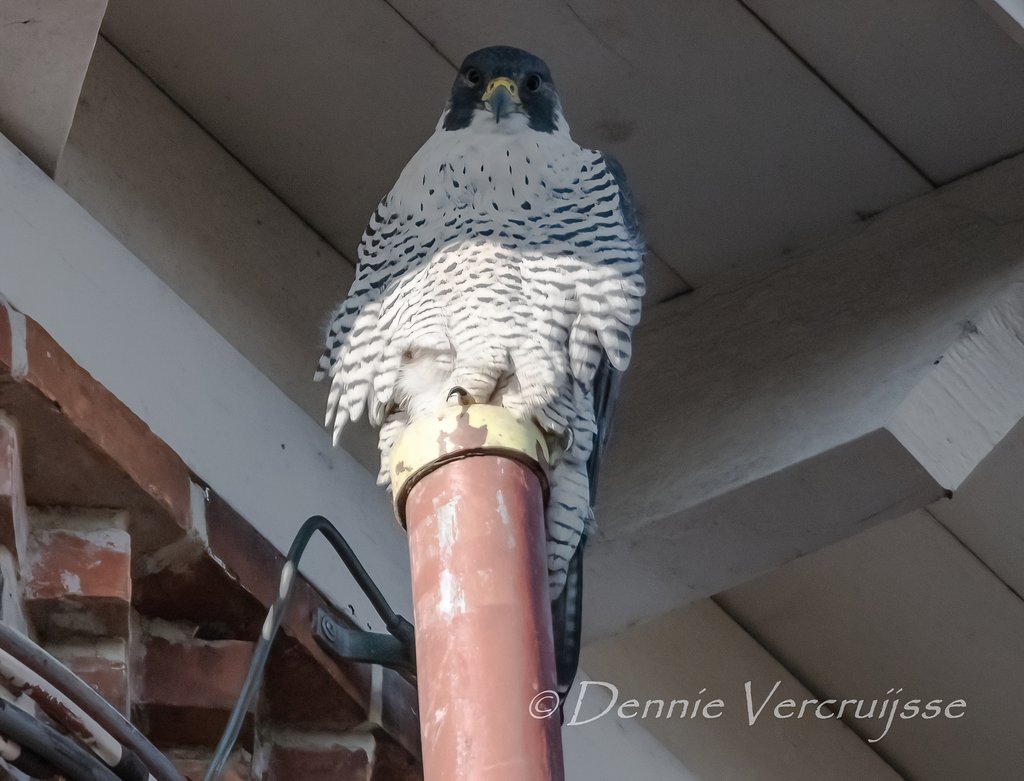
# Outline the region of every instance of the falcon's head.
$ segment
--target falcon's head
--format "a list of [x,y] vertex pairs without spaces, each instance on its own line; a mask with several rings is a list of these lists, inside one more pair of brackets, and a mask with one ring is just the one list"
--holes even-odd
[[460,130],[484,119],[500,126],[502,130],[512,131],[519,126],[527,126],[537,131],[550,133],[565,127],[561,119],[561,106],[548,66],[539,58],[523,50],[506,46],[496,46],[479,50],[467,56],[463,62],[453,85],[442,126],[447,131]]

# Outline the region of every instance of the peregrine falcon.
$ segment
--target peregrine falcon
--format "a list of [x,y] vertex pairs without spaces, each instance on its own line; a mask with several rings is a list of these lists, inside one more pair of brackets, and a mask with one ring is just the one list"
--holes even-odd
[[380,427],[381,485],[388,485],[390,449],[408,423],[445,405],[475,402],[501,405],[542,428],[551,446],[550,498],[546,510],[549,579],[552,598],[560,684],[571,683],[578,655],[583,541],[592,528],[598,464],[607,436],[619,381],[631,358],[631,332],[639,320],[644,287],[643,246],[633,202],[620,165],[608,155],[581,147],[572,140],[548,66],[538,57],[513,47],[495,46],[471,53],[462,63],[435,131],[405,167],[393,188],[377,206],[361,239],[355,282],[331,318],[316,378],[331,377],[326,424],[333,424],[335,444],[345,424],[367,412],[371,423]]

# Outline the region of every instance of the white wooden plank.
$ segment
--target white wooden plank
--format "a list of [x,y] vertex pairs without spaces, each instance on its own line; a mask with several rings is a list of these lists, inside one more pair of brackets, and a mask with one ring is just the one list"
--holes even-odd
[[[700,779],[757,779],[761,781],[897,781],[901,777],[847,727],[837,720],[775,718],[772,712],[775,703],[786,698],[801,700],[812,696],[793,675],[710,601],[705,599],[661,619],[585,647],[582,661],[592,677],[618,687],[618,706],[632,698],[642,703],[635,720],[618,719],[615,710],[601,718],[637,724],[647,729]],[[720,698],[723,707],[710,710],[714,718],[679,718],[679,706],[672,718],[667,717],[667,706],[672,699],[700,700],[705,704]],[[780,686],[767,711],[750,723],[745,685],[749,680],[754,710],[778,682]],[[568,702],[566,734],[590,729],[602,720],[571,727],[574,700]],[[657,705],[652,706],[644,719],[642,709],[648,700],[663,700],[662,718],[657,718]],[[582,719],[601,713],[601,708],[581,711]],[[603,690],[595,686],[586,696],[596,700]]]
[[1024,0],[975,0],[1019,45],[1024,46]]
[[786,0],[748,0],[748,4],[867,116],[891,140],[934,179],[944,183],[1024,149],[1024,52],[974,0],[863,0],[853,3],[836,0],[797,4]]
[[737,487],[885,427],[903,400],[933,369],[948,347],[963,335],[965,322],[974,322],[995,303],[995,295],[1024,276],[1023,156],[895,209],[873,220],[859,235],[771,272],[702,289],[660,309],[639,326],[635,364],[628,375],[602,486],[601,504],[606,531],[629,531],[721,495]]
[[56,181],[247,358],[317,420],[321,420],[326,401],[326,384],[311,381],[320,350],[321,323],[354,276],[352,266],[106,42],[100,39],[83,88],[82,101],[57,172]]
[[[952,474],[963,478],[1011,427],[1022,408],[998,401],[1019,395],[1019,387],[999,379],[983,387],[984,366],[1000,366],[989,378],[1012,378],[1024,360],[1011,328],[994,340],[965,334],[966,323],[983,323],[986,310],[995,319],[1006,301],[996,297],[1024,277],[1024,200],[1024,158],[1017,158],[873,219],[861,235],[734,287],[710,285],[658,310],[640,327],[634,367],[626,379],[597,506],[599,534],[588,548],[589,599],[586,628],[594,636],[623,629],[632,619],[655,616],[689,600],[727,587],[860,529],[888,514],[938,499]],[[958,403],[935,407],[949,373],[969,379]],[[994,401],[978,408],[970,399]]]
[[[585,728],[563,730],[562,737],[565,762],[565,781],[619,781],[624,778],[653,779],[660,781],[702,781],[688,770],[683,761],[669,751],[637,722],[607,719],[593,722]],[[577,676],[577,692],[582,681],[591,677],[581,669]]]
[[141,4],[128,0],[111,1],[102,30],[111,41],[284,200],[345,254],[353,258],[359,237],[379,199],[388,191],[403,166],[433,129],[453,78],[453,68],[385,4],[376,0],[284,4],[271,0],[236,3],[211,3],[204,0]]
[[5,0],[0,6],[0,132],[11,140],[42,168],[52,175],[72,122],[81,86],[106,6],[106,0],[77,0],[73,3],[56,0]]
[[[1016,778],[1024,764],[1024,745],[1019,736],[1024,717],[1024,677],[1020,673],[1020,661],[1024,656],[1024,603],[928,514],[921,510],[798,561],[717,597],[717,601],[820,697],[886,699],[888,690],[900,689],[899,700],[966,700],[964,718],[897,719],[886,736],[874,744],[877,751],[907,777],[941,781]],[[882,734],[883,726],[876,720],[850,720],[848,724],[868,740]]]
[[930,506],[929,511],[1019,595],[1024,595],[1024,525],[1021,518],[1024,505],[1024,440],[1024,423],[1019,423],[993,450],[980,465],[954,493],[952,499],[942,500]]
[[936,365],[895,410],[888,425],[890,430],[941,485],[950,490],[958,488],[963,481],[1024,416],[1024,301],[1024,282],[1018,277],[981,316],[963,321],[960,337],[946,349]]
[[[588,544],[585,560],[587,589],[584,607],[584,639],[589,640],[620,632],[639,621],[650,620],[694,600],[715,593],[855,533],[871,525],[933,502],[944,494],[941,488],[887,431],[879,430],[824,452],[665,517],[637,525],[633,514],[613,516],[598,504],[599,535]],[[622,504],[642,506],[652,489],[645,485],[631,496],[622,496]],[[751,454],[764,454],[752,437],[747,444]]]

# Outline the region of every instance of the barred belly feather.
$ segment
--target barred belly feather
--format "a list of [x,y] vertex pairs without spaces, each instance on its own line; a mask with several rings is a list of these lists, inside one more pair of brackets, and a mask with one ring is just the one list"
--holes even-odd
[[638,322],[643,291],[642,247],[630,215],[625,212],[616,167],[598,152],[578,147],[565,132],[544,133],[523,127],[511,133],[477,122],[456,134],[439,127],[406,167],[391,192],[382,200],[363,235],[355,283],[331,319],[319,374],[331,376],[327,418],[337,437],[346,423],[368,411],[371,422],[380,426],[381,484],[388,484],[388,452],[408,423],[449,403],[449,389],[461,385],[477,402],[501,404],[545,430],[555,452],[547,520],[550,583],[554,598],[565,582],[567,564],[592,516],[588,464],[598,435],[592,384],[602,360],[621,372],[630,362],[632,327]]

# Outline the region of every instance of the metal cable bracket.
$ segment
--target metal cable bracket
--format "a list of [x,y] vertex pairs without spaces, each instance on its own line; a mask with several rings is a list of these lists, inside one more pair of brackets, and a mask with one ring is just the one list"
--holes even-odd
[[413,625],[398,615],[399,624],[387,633],[381,633],[349,628],[334,620],[326,610],[319,608],[314,615],[313,632],[318,643],[331,655],[342,660],[377,664],[397,671],[414,682],[416,670],[413,638]]

